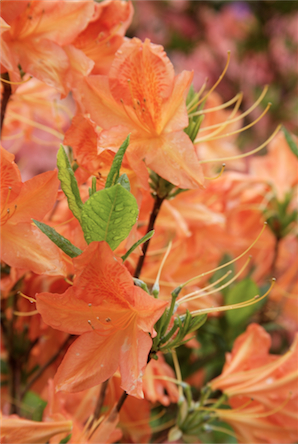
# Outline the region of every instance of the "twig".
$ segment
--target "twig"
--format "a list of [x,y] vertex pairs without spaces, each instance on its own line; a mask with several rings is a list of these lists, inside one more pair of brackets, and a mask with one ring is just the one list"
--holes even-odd
[[[1,104],[1,121],[0,132],[1,132],[5,115],[7,105],[10,97],[12,93],[11,86],[9,83],[3,82],[2,81],[3,88],[3,92]],[[8,73],[4,73],[1,77],[2,77],[6,80],[9,80],[9,76]]]

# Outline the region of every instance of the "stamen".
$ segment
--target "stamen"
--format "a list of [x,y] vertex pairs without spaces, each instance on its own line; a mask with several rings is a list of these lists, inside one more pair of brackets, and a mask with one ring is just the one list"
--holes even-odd
[[267,105],[267,106],[261,115],[255,120],[246,126],[232,132],[223,134],[219,136],[213,137],[212,135],[210,138],[210,135],[204,138],[198,139],[195,140],[195,144],[196,144],[207,141],[211,141],[220,139],[224,137],[228,137],[242,132],[248,129],[253,126],[259,121],[263,118],[263,116],[267,113],[270,108],[272,104],[269,102]]
[[35,311],[28,312],[24,312],[14,311],[13,314],[17,316],[24,317],[29,316],[33,316],[39,313],[38,310],[33,310]]
[[[231,280],[219,287],[206,293],[204,289],[201,289],[195,292],[189,294],[177,301],[178,306],[179,305],[183,302],[188,302],[195,299],[219,292],[220,291],[228,286],[236,280],[241,274],[247,266],[249,263],[251,259],[251,257],[249,257],[242,268],[240,270]],[[198,295],[203,292],[205,293],[200,296],[198,296]]]
[[21,138],[23,135],[24,137],[24,131],[22,131],[20,132],[12,135],[4,136],[3,135],[2,140],[13,140]]
[[107,37],[102,40],[98,40],[99,37],[100,39],[100,34],[102,34],[102,30],[98,35],[96,41],[98,43],[101,45],[108,42],[109,41],[115,36],[121,27],[122,25],[121,21]]
[[221,110],[227,108],[234,103],[239,101],[239,97],[241,99],[240,102],[241,103],[243,97],[243,93],[241,92],[239,92],[239,93],[227,102],[226,102],[223,104],[210,108],[199,110],[195,112],[191,113],[188,114],[189,117],[192,117],[205,114],[210,113]]
[[166,260],[170,252],[172,245],[172,241],[170,241],[165,254],[160,265],[155,282],[153,286],[153,290],[155,288],[159,290],[159,281],[162,270]]
[[224,427],[219,427],[212,424],[205,424],[204,427],[205,430],[208,431],[216,431],[227,434],[228,435],[236,439],[238,439],[237,438],[236,434],[231,431],[232,430],[227,429]]
[[220,178],[223,173],[225,169],[225,165],[226,166],[224,162],[222,165],[222,167],[220,171],[216,176],[212,177],[208,177],[204,176],[204,179],[209,180],[214,180]]
[[[234,119],[229,121],[229,123],[234,123],[240,120],[241,120],[253,111],[259,104],[262,101],[266,94],[268,90],[268,85],[266,85],[263,90],[261,94],[257,100],[250,108],[240,115],[238,116]],[[208,127],[203,127],[205,128],[200,129],[200,133],[201,133],[208,130],[209,131],[210,129],[217,128],[222,125],[223,122],[217,124],[215,124]]]
[[[11,214],[10,209],[11,208],[7,208],[6,210],[6,214],[2,217],[1,218],[1,222],[0,224],[1,226],[7,223],[7,222],[15,213],[17,209],[17,205],[15,205]],[[4,212],[2,212],[1,217],[3,213]]]
[[[133,121],[133,123],[139,126],[140,124],[142,128],[143,129],[147,132],[148,132],[148,128],[145,127],[143,123],[139,120],[137,113],[134,113],[130,114],[127,109],[122,98],[121,97],[120,101],[129,120]],[[137,117],[137,121],[136,119]]]
[[16,119],[20,121],[21,122],[25,123],[34,127],[42,130],[48,133],[53,135],[59,139],[62,140],[64,139],[64,134],[61,133],[47,126],[34,121],[14,112],[10,110],[9,111],[8,116]]
[[198,105],[196,102],[199,98],[205,89],[207,85],[208,79],[207,77],[204,83],[200,89],[198,93],[196,93],[191,101],[187,106],[188,115],[190,116],[190,112],[191,113],[193,109],[196,109]]
[[179,362],[177,356],[176,350],[173,349],[171,352],[175,370],[175,372],[177,376],[177,380],[180,383],[178,387],[179,397],[180,398],[184,397],[183,396],[183,389],[181,385],[182,381],[182,376],[180,367]]
[[278,126],[271,136],[261,145],[255,149],[248,152],[240,155],[223,158],[213,159],[208,159],[200,161],[198,162],[202,164],[204,163],[208,163],[224,161],[233,160],[247,157],[251,155],[256,153],[262,149],[268,144],[270,143],[270,142],[280,130],[282,125],[278,125]]
[[177,303],[181,302],[183,298],[190,297],[197,294],[202,293],[204,292],[204,295],[202,296],[205,296],[205,292],[208,289],[213,287],[219,283],[219,282],[223,281],[226,277],[232,273],[232,270],[229,270],[226,274],[214,282],[210,284],[202,289],[197,290],[187,295],[182,298],[179,299]]
[[57,227],[68,224],[70,222],[76,218],[74,217],[73,217],[69,219],[68,220],[55,225],[55,227]]
[[231,52],[229,50],[227,53],[227,60],[226,64],[222,73],[215,84],[213,86],[205,96],[202,99],[201,98],[197,104],[198,105],[202,103],[215,89],[221,81],[223,78],[227,70],[229,65]]
[[19,295],[30,301],[32,303],[36,303],[36,299],[35,299],[32,297],[30,297],[24,294],[20,291],[19,292],[18,290],[17,295]]
[[197,280],[203,277],[221,269],[237,261],[250,251],[257,242],[261,236],[265,229],[267,225],[267,222],[265,222],[260,233],[252,244],[242,253],[237,257],[220,266],[208,271],[201,274],[190,279],[184,283],[180,285],[181,289],[183,288],[192,282]]
[[15,85],[20,85],[26,83],[30,80],[31,80],[32,76],[29,77],[29,78],[23,81],[18,82],[14,82],[9,80],[7,80],[1,77],[1,81],[8,84]]
[[64,279],[68,284],[73,285],[73,282],[67,278],[64,278]]
[[[139,425],[148,424],[148,419],[142,419],[144,420],[134,421],[125,421],[125,425],[126,427],[130,427]],[[151,417],[150,418],[150,422],[152,422],[160,418],[165,415],[166,411],[166,409],[161,410],[158,414],[157,414]],[[146,377],[143,377],[143,381],[145,378]]]
[[226,311],[234,309],[246,307],[254,304],[262,300],[269,294],[275,283],[275,278],[272,278],[272,281],[270,287],[266,293],[262,296],[257,295],[251,299],[247,301],[241,303],[229,305],[227,306],[213,307],[206,309],[197,310],[190,313],[194,316],[200,315],[206,313],[212,313],[217,312]]

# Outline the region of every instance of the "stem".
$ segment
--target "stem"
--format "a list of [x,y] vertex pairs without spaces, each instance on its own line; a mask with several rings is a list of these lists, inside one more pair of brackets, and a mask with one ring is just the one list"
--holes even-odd
[[67,345],[71,338],[73,338],[73,335],[69,335],[60,347],[58,351],[43,365],[29,382],[24,389],[21,394],[21,398],[25,397],[24,396],[31,387],[39,378],[43,373],[51,364],[55,362],[55,361],[63,350]]
[[117,410],[118,414],[121,409],[125,401],[128,396],[128,393],[124,391],[119,399],[117,404],[116,407],[116,412]]
[[106,392],[108,386],[109,380],[108,378],[107,380],[102,383],[98,398],[96,407],[94,411],[93,418],[88,427],[89,431],[91,429],[94,422],[98,419],[99,419],[101,410],[103,406]]
[[[151,213],[150,218],[147,229],[147,233],[153,230],[155,222],[162,204],[165,198],[166,197],[160,197],[156,194],[154,205]],[[142,249],[143,253],[143,255],[139,257],[138,263],[134,274],[134,277],[139,278],[143,265],[145,258],[149,245],[151,239],[148,239],[143,245]]]
[[[3,126],[3,123],[5,115],[7,105],[10,97],[12,93],[11,86],[11,85],[5,82],[2,82],[3,89],[3,93],[1,105],[1,120],[0,133]],[[9,76],[8,73],[4,73],[2,76],[5,80],[9,80]]]

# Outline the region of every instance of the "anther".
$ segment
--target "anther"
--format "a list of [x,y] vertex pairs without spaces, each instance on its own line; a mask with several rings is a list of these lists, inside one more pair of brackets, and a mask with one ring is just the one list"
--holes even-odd
[[104,320],[107,322],[111,322],[111,319],[109,317]]

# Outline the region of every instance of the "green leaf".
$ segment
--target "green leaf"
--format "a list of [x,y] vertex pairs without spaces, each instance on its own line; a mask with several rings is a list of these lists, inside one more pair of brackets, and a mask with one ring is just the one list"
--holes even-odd
[[129,134],[117,152],[115,156],[109,173],[106,182],[105,188],[108,188],[116,184],[119,177],[119,174],[123,158],[126,150],[129,144],[130,139],[130,135]]
[[21,416],[34,421],[42,421],[43,411],[47,404],[47,402],[42,399],[39,395],[32,391],[28,391],[25,395],[22,401],[21,410]]
[[[246,278],[240,282],[235,285],[225,296],[225,305],[231,305],[236,304],[247,301],[254,298],[254,296],[258,295],[260,291],[258,287],[252,279]],[[229,325],[236,326],[241,324],[247,322],[252,315],[261,308],[263,304],[263,300],[261,301],[249,306],[231,310],[226,312],[225,315]]]
[[[218,288],[224,285],[225,284],[234,277],[235,273],[235,268],[233,263],[228,266],[222,268],[214,273],[210,279],[210,283],[214,283],[215,282],[224,276],[229,270],[231,271],[229,275],[224,279],[215,285],[214,288]],[[232,257],[228,254],[224,254],[219,263],[218,266],[221,266],[231,261]],[[222,294],[225,295],[229,292],[230,288],[231,287],[226,287],[221,290]]]
[[64,444],[68,443],[72,436],[72,434],[67,435],[64,439],[61,440],[59,444]]
[[122,257],[123,263],[131,253],[141,244],[145,242],[151,238],[154,234],[155,231],[153,230],[151,230],[131,247]]
[[298,158],[298,149],[297,145],[293,139],[291,135],[284,126],[282,129],[284,133],[286,140],[290,148],[294,155]]
[[81,210],[83,206],[83,203],[81,199],[78,186],[73,170],[71,166],[68,158],[63,146],[61,144],[57,157],[58,177],[61,182],[61,187],[67,198],[69,207],[72,212],[77,219],[81,222]]
[[118,183],[122,186],[128,191],[130,192],[130,183],[127,175],[126,174],[122,174],[117,181],[117,183]]
[[35,221],[37,220],[32,219],[35,225],[54,243],[65,253],[72,258],[76,257],[82,253],[82,250],[81,250],[75,246],[67,239],[61,235],[53,228],[41,222]]
[[112,187],[101,190],[92,195],[84,205],[82,211],[82,226],[85,238],[88,244],[94,241],[99,241],[106,240],[113,251],[127,237],[137,219],[138,213],[138,208],[137,203],[133,195],[131,194],[118,183]]

